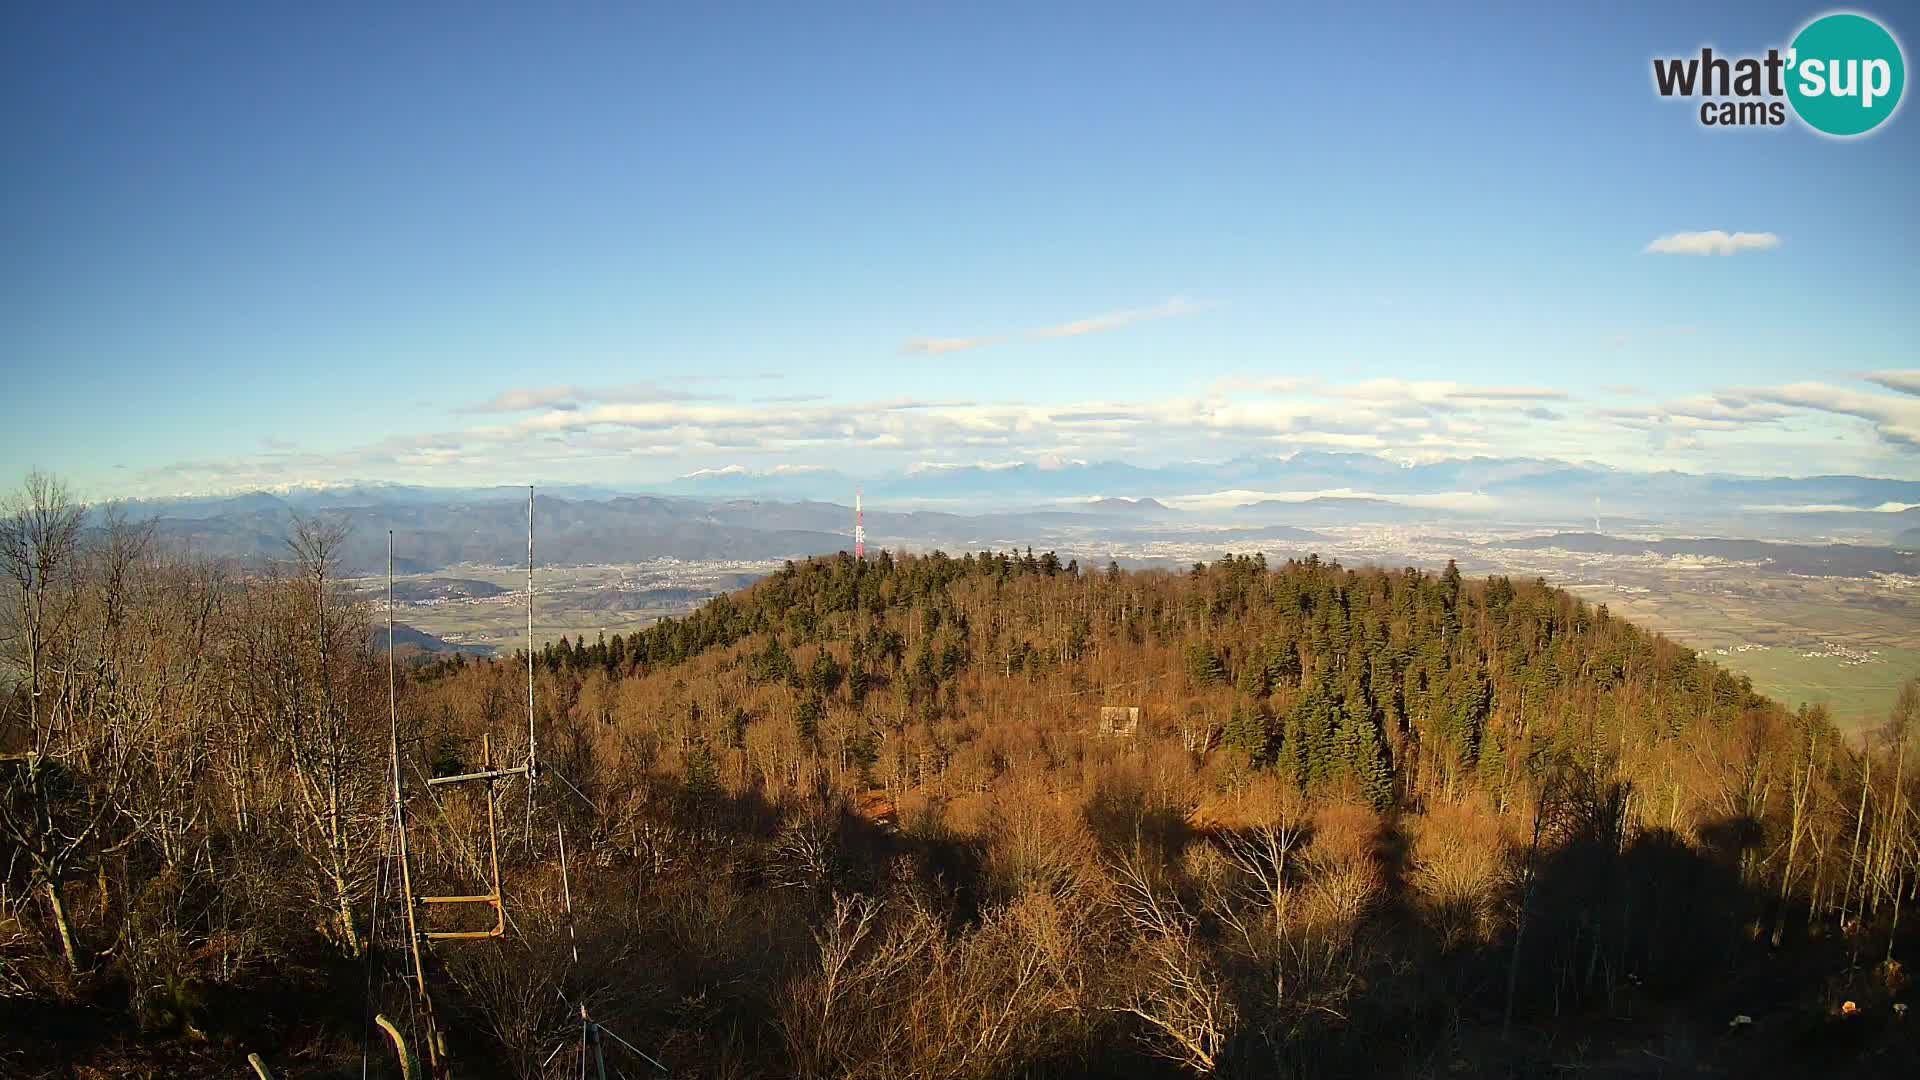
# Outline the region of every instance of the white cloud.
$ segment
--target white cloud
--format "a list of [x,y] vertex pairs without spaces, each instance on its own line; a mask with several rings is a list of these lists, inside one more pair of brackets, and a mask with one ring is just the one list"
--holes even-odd
[[682,475],[679,479],[688,480],[751,475],[751,470],[739,464],[733,464],[718,468],[704,468]]
[[1747,397],[1796,408],[1856,417],[1872,424],[1882,440],[1910,449],[1920,449],[1920,400],[1910,396],[1895,396],[1835,387],[1820,382],[1801,382],[1782,386],[1758,388],[1744,392]]
[[1490,387],[1486,388],[1463,388],[1449,394],[1447,399],[1456,401],[1498,403],[1515,402],[1524,403],[1569,400],[1570,395],[1566,392],[1536,387]]
[[903,346],[904,352],[932,355],[938,355],[969,350],[994,344],[997,339],[986,337],[940,337],[912,339]]
[[660,401],[671,402],[701,400],[701,396],[681,391],[668,390],[650,382],[598,387],[570,385],[510,388],[485,401],[462,407],[459,411],[466,413],[506,413],[527,412],[541,409],[572,410],[587,402],[637,402]]
[[1839,504],[1766,504],[1741,506],[1742,510],[1748,512],[1788,513],[1900,513],[1920,507],[1920,503],[1889,502],[1867,507]]
[[570,407],[576,402],[580,393],[579,389],[571,386],[552,386],[509,389],[484,402],[476,403],[465,407],[460,411],[478,413],[505,412],[518,412],[559,406]]
[[1215,379],[1208,387],[1209,396],[1244,395],[1289,395],[1314,391],[1320,384],[1320,379],[1313,377],[1234,375]]
[[1870,373],[1865,377],[1868,381],[1889,389],[1908,394],[1920,395],[1920,369],[1907,369],[1905,370],[1883,370]]
[[1699,395],[1641,408],[1618,407],[1598,410],[1595,415],[1612,421],[1620,426],[1639,430],[1698,431],[1736,431],[1756,425],[1776,424],[1793,413],[1792,409],[1780,405],[1753,401],[1735,394],[1722,394],[1717,396]]
[[1567,392],[1547,388],[1519,386],[1466,386],[1453,381],[1437,380],[1412,381],[1398,378],[1382,377],[1335,389],[1336,396],[1373,401],[1403,401],[1430,404],[1448,402],[1484,405],[1524,405],[1546,401],[1563,401],[1571,399]]
[[1423,494],[1385,494],[1347,488],[1303,491],[1270,491],[1235,489],[1185,496],[1162,497],[1159,501],[1174,508],[1202,510],[1228,508],[1262,502],[1303,503],[1320,499],[1369,500],[1430,509],[1491,510],[1500,506],[1500,499],[1479,492],[1442,492]]
[[754,469],[738,463],[718,467],[700,468],[679,476],[680,480],[696,480],[738,477],[772,478],[819,474],[829,471],[823,466],[807,464],[778,464],[766,469]]
[[1090,317],[1030,330],[1023,335],[950,336],[913,338],[902,346],[902,352],[926,355],[940,355],[998,345],[1022,337],[1032,340],[1047,340],[1076,337],[1114,330],[1141,322],[1184,316],[1206,310],[1206,306],[1182,297],[1175,297],[1157,305],[1114,311]]
[[1749,251],[1769,250],[1780,245],[1779,236],[1770,232],[1728,232],[1721,230],[1682,232],[1661,236],[1647,245],[1642,253],[1696,256],[1720,255],[1727,256]]
[[1027,463],[1022,460],[1013,460],[997,462],[982,460],[971,463],[956,462],[922,461],[916,462],[909,466],[906,471],[910,475],[966,469],[972,469],[991,472],[996,471],[1005,471],[1023,467]]
[[1560,391],[1529,386],[1386,378],[1354,383],[1278,381],[1207,385],[1200,393],[1135,399],[1086,398],[1044,403],[902,398],[865,401],[756,402],[663,400],[583,402],[581,393],[530,393],[498,402],[520,414],[474,420],[462,429],[398,436],[329,452],[268,451],[218,462],[185,462],[146,474],[146,492],[349,477],[423,483],[490,483],[509,472],[543,482],[667,477],[792,476],[826,468],[1003,469],[1098,461],[1198,460],[1316,448],[1383,454],[1394,460],[1429,461],[1475,455],[1558,457],[1640,467],[1662,464],[1662,451],[1697,447],[1704,456],[1691,464],[1740,473],[1762,468],[1851,470],[1872,460],[1831,440],[1851,434],[1854,421],[1818,420],[1821,413],[1844,414],[1874,424],[1890,444],[1920,446],[1920,396],[1804,384],[1711,393],[1645,406],[1610,398],[1586,407]]
[[1202,311],[1203,307],[1185,298],[1175,297],[1161,304],[1149,307],[1120,310],[1030,331],[1032,337],[1046,339],[1073,337],[1113,330],[1140,322],[1182,316]]

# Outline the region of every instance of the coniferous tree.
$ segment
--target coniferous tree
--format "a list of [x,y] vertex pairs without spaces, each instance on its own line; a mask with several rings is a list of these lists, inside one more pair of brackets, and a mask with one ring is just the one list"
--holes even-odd
[[1301,668],[1297,647],[1292,636],[1277,634],[1269,638],[1263,650],[1263,654],[1267,667],[1267,682],[1270,688],[1275,687],[1299,688],[1300,684]]
[[809,668],[806,681],[807,688],[812,694],[823,697],[831,696],[839,686],[842,679],[842,669],[831,653],[822,648]]
[[1227,749],[1243,754],[1252,765],[1264,765],[1270,760],[1272,735],[1269,717],[1259,707],[1243,703],[1236,703],[1224,731],[1223,744]]
[[794,720],[800,735],[810,744],[818,742],[820,725],[825,715],[825,706],[820,694],[810,691],[801,698],[795,709]]
[[1282,752],[1284,765],[1303,788],[1319,788],[1334,775],[1336,764],[1334,737],[1340,711],[1339,703],[1327,693],[1323,684],[1317,680],[1311,684],[1289,713]]
[[1265,646],[1256,644],[1240,665],[1239,691],[1243,696],[1254,699],[1265,699],[1273,690],[1273,674],[1272,665],[1265,652]]
[[697,738],[688,748],[684,756],[683,798],[688,811],[696,817],[704,816],[718,798],[720,791],[718,762],[704,738]]
[[[795,561],[752,587],[623,636],[558,638],[537,653],[542,758],[573,794],[505,807],[536,841],[501,847],[514,933],[552,931],[555,861],[537,840],[561,823],[587,854],[571,863],[583,943],[645,932],[661,963],[639,975],[567,967],[544,983],[539,948],[446,950],[460,1038],[499,1036],[505,1014],[542,1038],[569,1018],[526,1014],[577,972],[672,1039],[689,1072],[836,1075],[1146,1074],[1139,1035],[1201,1073],[1245,1072],[1252,1049],[1288,1073],[1393,1074],[1401,1045],[1437,1046],[1507,995],[1549,1027],[1562,1005],[1579,1024],[1616,1004],[1627,971],[1668,985],[1727,971],[1755,925],[1793,951],[1799,925],[1888,948],[1917,871],[1912,693],[1897,724],[1862,746],[1842,739],[1820,709],[1786,712],[1710,661],[1542,584],[1236,555],[1186,571],[1093,577],[1017,552]],[[0,890],[20,898],[0,924],[0,996],[124,988],[141,1019],[166,1013],[140,1004],[201,979],[243,995],[275,961],[371,924],[389,812],[384,673],[347,605],[327,608],[336,648],[314,649],[317,590],[254,579],[119,598],[78,561],[65,584],[73,633],[1,636],[0,713],[0,834],[23,853]],[[472,768],[481,736],[517,733],[522,660],[445,658],[400,671],[398,708],[415,870],[432,883],[468,875],[458,845],[476,838],[413,778]],[[353,815],[337,890],[294,881],[320,802],[300,802],[316,722],[375,719],[341,788]],[[1101,739],[1088,714],[1094,702],[1137,697],[1148,718],[1134,740]],[[702,1059],[697,1032],[715,1015],[741,1018],[740,1060]],[[15,569],[0,617],[29,630],[43,575]],[[1854,963],[1829,939],[1794,962],[1839,954],[1850,994],[1899,970]],[[232,607],[150,636],[199,591]],[[74,849],[62,863],[35,852],[50,841]],[[35,673],[70,682],[34,698]],[[676,993],[656,995],[654,971],[671,973]],[[281,676],[303,693],[271,701]],[[1815,980],[1805,1000],[1841,989]]]
[[1224,665],[1218,653],[1211,644],[1202,642],[1191,645],[1187,651],[1187,671],[1190,678],[1196,686],[1210,686],[1218,684],[1225,680],[1226,673]]
[[1392,797],[1392,778],[1385,746],[1379,728],[1368,718],[1350,709],[1341,709],[1335,738],[1340,773],[1353,782],[1362,796],[1377,808],[1384,809],[1390,804]]

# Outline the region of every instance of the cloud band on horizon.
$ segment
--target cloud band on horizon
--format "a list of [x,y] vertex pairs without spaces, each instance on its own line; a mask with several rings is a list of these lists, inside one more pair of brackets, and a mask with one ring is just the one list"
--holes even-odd
[[[1155,457],[1199,460],[1313,447],[1371,453],[1402,462],[1512,455],[1674,467],[1678,451],[1698,455],[1691,467],[1724,470],[1726,455],[1751,462],[1754,447],[1770,447],[1778,460],[1792,462],[1814,441],[1879,436],[1869,459],[1890,454],[1905,462],[1920,448],[1920,396],[1810,382],[1752,388],[1723,388],[1660,403],[1591,402],[1555,389],[1388,378],[1341,384],[1315,379],[1214,379],[1191,393],[1152,399],[1076,399],[1050,403],[920,399],[770,402],[655,399],[619,402],[617,389],[533,387],[508,390],[468,411],[485,413],[539,401],[553,402],[513,418],[446,431],[391,435],[373,444],[330,451],[275,451],[222,461],[179,461],[128,478],[144,495],[350,478],[412,480],[449,475],[494,476],[506,461],[520,474],[582,478],[587,471],[674,475],[747,459],[760,472],[813,464],[824,454],[905,463],[976,458],[987,461],[1135,459],[1143,430],[1155,433]],[[1920,385],[1920,372],[1885,371],[1860,378],[1886,387]]]

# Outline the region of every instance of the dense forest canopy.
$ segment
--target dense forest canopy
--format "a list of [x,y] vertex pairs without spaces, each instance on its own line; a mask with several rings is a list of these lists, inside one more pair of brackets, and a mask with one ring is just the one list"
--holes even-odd
[[[829,1076],[1533,1074],[1561,1064],[1620,1075],[1661,1060],[1749,1075],[1816,1062],[1868,1072],[1913,1058],[1915,1038],[1900,1026],[1920,832],[1909,747],[1920,708],[1915,686],[1864,745],[1844,741],[1819,708],[1783,709],[1708,660],[1544,583],[1239,555],[1172,573],[1085,567],[1031,551],[798,560],[752,587],[627,637],[547,643],[531,663],[542,778],[497,785],[506,937],[428,949],[428,981],[457,1075],[572,1075],[582,1007],[631,1046],[606,1045],[626,1076],[649,1072],[642,1050],[680,1075]],[[387,667],[377,617],[336,585],[340,530],[303,522],[276,566],[225,567],[170,550],[111,514],[91,528],[57,482],[35,476],[1,513],[7,693],[0,728],[0,1006],[45,1022],[0,1034],[0,1071],[236,1075],[248,1050],[289,1076],[357,1065],[378,1011],[419,1040],[426,1023],[410,984],[392,801]],[[527,656],[489,660],[456,655],[402,668],[394,693],[414,893],[477,892],[489,857],[486,799],[425,780],[478,769],[484,735],[496,762],[527,759]],[[1107,707],[1140,710],[1137,730],[1102,724]],[[1737,1040],[1724,1029],[1736,1012],[1758,1018]]]

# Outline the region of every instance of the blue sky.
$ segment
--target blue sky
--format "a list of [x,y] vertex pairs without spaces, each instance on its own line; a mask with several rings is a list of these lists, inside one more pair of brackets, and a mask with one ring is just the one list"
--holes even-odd
[[[1207,459],[1343,447],[1404,458],[1513,453],[1695,471],[1920,476],[1920,218],[1914,210],[1920,122],[1908,107],[1872,137],[1840,143],[1799,128],[1715,131],[1652,90],[1651,57],[1781,47],[1820,5],[1643,5],[1577,14],[1526,4],[1455,16],[1416,6],[1128,5],[1022,5],[567,5],[564,14],[446,5],[10,5],[0,19],[0,464],[51,468],[91,495],[159,494],[317,481],[656,483],[700,468],[891,470],[918,462]],[[1659,238],[1717,230],[1759,237],[1731,256],[1650,253]],[[1883,21],[1909,44],[1920,34],[1910,9],[1882,9]]]

